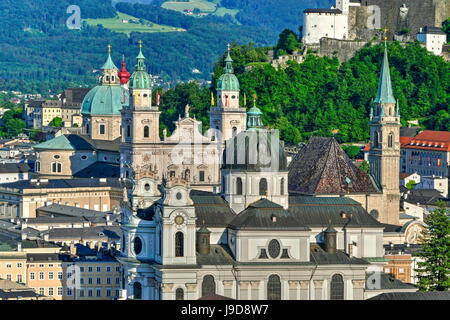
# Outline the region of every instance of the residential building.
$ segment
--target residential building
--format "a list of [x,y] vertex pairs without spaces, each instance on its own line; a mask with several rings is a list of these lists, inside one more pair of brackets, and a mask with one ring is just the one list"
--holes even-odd
[[13,182],[25,180],[29,180],[29,173],[31,169],[27,163],[10,163],[0,162],[0,184]]
[[424,43],[427,50],[432,53],[436,55],[442,55],[443,46],[447,43],[447,35],[441,28],[429,26],[424,26],[426,27],[422,27],[417,35],[417,41]]

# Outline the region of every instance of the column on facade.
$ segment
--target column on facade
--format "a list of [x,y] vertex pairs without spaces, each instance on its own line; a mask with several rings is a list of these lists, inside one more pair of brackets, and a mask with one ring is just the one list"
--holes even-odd
[[364,292],[365,280],[352,280],[353,288],[353,299],[356,300],[363,300],[364,298]]
[[240,281],[239,284],[239,299],[242,300],[249,300],[250,298],[248,294],[249,293],[249,289],[251,285],[250,281]]
[[223,281],[222,281],[224,289],[224,296],[232,298],[233,281],[231,280],[225,280]]
[[322,280],[314,280],[314,286],[315,300],[323,300],[323,287],[324,281]]
[[298,295],[299,281],[295,280],[290,280],[288,281],[289,287],[289,300],[297,300],[299,299]]
[[309,300],[309,291],[310,281],[308,280],[301,280],[300,282],[299,280],[300,292],[300,300]]
[[257,300],[259,299],[259,295],[260,281],[252,281],[250,282],[251,288],[251,299],[253,300]]
[[187,293],[186,300],[196,300],[197,298],[197,283],[186,283]]
[[173,283],[162,283],[161,285],[162,291],[162,295],[161,300],[175,300],[175,298],[173,292]]

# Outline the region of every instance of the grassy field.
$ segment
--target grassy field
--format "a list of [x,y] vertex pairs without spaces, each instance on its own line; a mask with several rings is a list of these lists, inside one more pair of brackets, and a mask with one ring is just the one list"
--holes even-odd
[[220,0],[209,1],[207,0],[191,0],[188,2],[184,2],[168,1],[164,2],[161,6],[166,9],[173,10],[181,12],[186,9],[192,9],[199,8],[202,12],[211,14],[219,16],[223,16],[228,13],[234,17],[240,11],[237,9],[229,9],[221,7],[218,8],[217,5],[220,4]]
[[165,2],[160,6],[166,9],[173,10],[181,12],[186,9],[193,9],[197,8],[201,10],[202,12],[206,12],[213,13],[216,9],[216,4],[212,2],[210,2],[206,0],[190,0],[189,2],[185,2],[167,1]]
[[[164,25],[158,25],[144,19],[144,24],[139,23],[139,19],[129,15],[119,12],[115,18],[101,19],[82,19],[90,25],[96,25],[100,24],[105,28],[116,32],[128,34],[132,32],[152,33],[153,32],[169,32],[186,31],[182,29]],[[138,23],[123,23],[122,20],[134,20],[138,22]],[[149,23],[149,25],[146,24]]]

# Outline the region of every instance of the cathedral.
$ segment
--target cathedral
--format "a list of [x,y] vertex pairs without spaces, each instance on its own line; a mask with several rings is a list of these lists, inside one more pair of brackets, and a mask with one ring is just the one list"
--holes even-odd
[[[382,268],[384,223],[395,223],[399,213],[399,140],[400,114],[392,92],[387,52],[385,48],[377,95],[373,102],[370,120],[371,134],[370,174],[365,173],[354,166],[333,138],[313,138],[292,162],[288,165],[283,143],[275,132],[264,128],[261,110],[255,105],[247,111],[239,105],[239,82],[233,73],[232,58],[227,55],[223,74],[217,83],[217,105],[211,108],[211,133],[204,137],[198,132],[172,133],[174,147],[182,136],[198,136],[199,144],[221,159],[209,168],[207,181],[221,185],[209,190],[194,185],[206,163],[191,161],[190,154],[178,164],[171,163],[163,146],[171,140],[165,137],[161,142],[158,133],[158,107],[153,105],[142,52],[138,55],[136,71],[130,79],[130,104],[122,110],[122,125],[126,132],[122,137],[121,154],[123,166],[121,174],[125,181],[121,225],[123,233],[121,254],[118,258],[123,267],[123,299],[165,300],[211,298],[218,295],[234,299],[277,300],[340,300],[367,299],[374,291],[393,290],[397,288],[384,288]],[[184,122],[195,123],[186,107],[185,118],[178,121],[180,130]]]
[[371,107],[370,124],[371,147],[369,157],[371,174],[363,172],[353,164],[334,138],[313,137],[289,164],[277,131],[265,128],[256,100],[248,110],[240,104],[240,84],[234,72],[229,48],[224,63],[224,72],[217,81],[216,96],[211,98],[210,129],[203,134],[200,121],[191,116],[189,104],[175,123],[175,129],[170,135],[164,130],[160,133],[159,97],[152,99],[152,85],[141,43],[133,73],[129,74],[124,61],[120,72],[112,60],[110,50],[97,85],[87,94],[82,104],[83,135],[62,135],[36,146],[38,162],[37,169],[41,175],[72,177],[101,174],[119,179],[123,190],[121,206],[121,227],[123,234],[119,259],[123,267],[123,299],[195,299],[217,295],[235,299],[292,299],[311,300],[334,299],[340,300],[365,299],[382,289],[383,231],[387,224],[398,225],[399,209],[400,113],[393,94],[386,48],[382,62],[378,91]]

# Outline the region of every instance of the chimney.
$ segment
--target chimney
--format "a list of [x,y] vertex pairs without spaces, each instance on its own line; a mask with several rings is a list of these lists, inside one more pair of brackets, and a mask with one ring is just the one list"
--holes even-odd
[[22,250],[22,243],[20,242],[18,242],[17,249],[17,251],[21,252]]
[[334,254],[336,253],[336,240],[337,232],[331,225],[324,231],[325,243],[325,250],[327,253]]
[[210,252],[210,237],[211,231],[209,230],[204,226],[197,231],[196,248],[198,253],[201,254],[209,254]]

